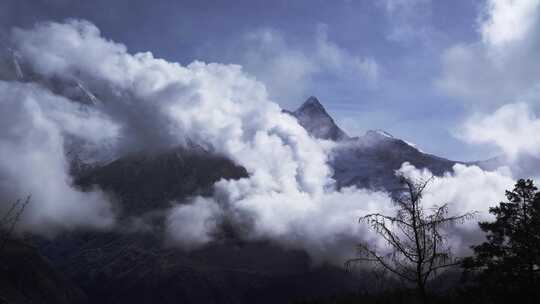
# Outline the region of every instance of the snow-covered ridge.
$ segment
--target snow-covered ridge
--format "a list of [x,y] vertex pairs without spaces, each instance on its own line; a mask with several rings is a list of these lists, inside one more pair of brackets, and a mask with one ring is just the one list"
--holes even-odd
[[383,130],[378,129],[373,131],[380,135],[390,138],[394,138],[394,136],[393,136],[389,133]]
[[341,130],[316,97],[309,97],[295,112],[286,112],[298,118],[299,123],[314,137],[338,142],[332,152],[331,166],[334,170],[334,178],[340,186],[350,186],[354,185],[363,188],[379,189],[391,192],[399,187],[399,182],[395,176],[394,172],[399,169],[402,163],[408,162],[419,168],[427,168],[437,176],[452,170],[453,165],[457,162],[427,154],[418,149],[416,145],[400,139],[381,129],[367,130],[364,135],[351,137]]

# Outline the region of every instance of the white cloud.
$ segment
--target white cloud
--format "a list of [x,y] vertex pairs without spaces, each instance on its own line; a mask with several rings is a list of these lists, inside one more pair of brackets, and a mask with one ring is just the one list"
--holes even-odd
[[283,105],[294,104],[293,101],[300,100],[305,93],[306,88],[312,80],[312,76],[317,72],[318,68],[316,63],[305,53],[300,50],[290,46],[281,33],[275,30],[268,28],[253,31],[245,35],[240,51],[236,50],[233,51],[242,53],[242,61],[246,70],[253,74],[266,85],[273,100],[278,102]]
[[540,0],[488,0],[485,9],[484,15],[481,17],[479,30],[482,36],[484,42],[496,47],[500,47],[510,43],[525,39],[532,29],[537,23],[537,11],[540,4]]
[[32,195],[31,201],[24,213],[21,222],[17,227],[21,230],[28,230],[47,235],[53,234],[60,230],[80,227],[97,228],[108,228],[113,222],[113,214],[108,198],[98,189],[86,193],[73,188],[64,149],[64,138],[66,134],[91,142],[116,137],[117,127],[104,116],[91,109],[84,109],[64,98],[57,96],[38,86],[33,85],[0,81],[0,122],[0,197],[1,201],[0,210],[7,210],[16,199]]
[[540,121],[526,103],[515,103],[502,106],[493,113],[488,115],[477,115],[470,118],[465,124],[460,133],[461,138],[470,143],[477,144],[493,144],[500,148],[510,159],[514,160],[521,154],[540,155],[540,139],[537,134],[540,134]]
[[481,9],[478,30],[481,36],[477,42],[464,44],[456,44],[445,51],[442,56],[443,71],[441,76],[436,82],[437,86],[447,94],[458,97],[465,102],[473,107],[481,109],[492,109],[506,103],[533,97],[538,97],[538,88],[540,84],[540,62],[537,57],[540,50],[540,29],[537,25],[540,17],[540,1],[536,0],[515,1],[511,0],[489,0]]
[[455,45],[446,50],[442,55],[443,75],[435,82],[442,91],[463,101],[473,113],[456,133],[458,137],[469,143],[478,144],[490,144],[504,154],[502,159],[511,167],[515,174],[536,175],[532,170],[540,151],[540,146],[535,135],[538,131],[538,122],[535,114],[540,98],[540,63],[538,56],[540,49],[540,1],[536,0],[515,1],[511,0],[489,0],[482,6],[478,19],[478,32],[480,36],[477,42]]
[[[355,197],[364,201],[363,206],[376,206],[382,200],[389,202],[386,196],[353,189],[335,192],[325,146],[309,136],[294,118],[282,112],[279,106],[268,99],[264,86],[244,73],[240,66],[194,62],[186,67],[155,58],[149,53],[128,54],[125,46],[102,38],[97,28],[88,22],[72,20],[66,23],[42,23],[31,29],[17,29],[13,31],[13,42],[23,61],[41,77],[70,82],[74,79],[82,82],[103,101],[92,108],[121,126],[118,144],[125,149],[138,149],[142,146],[151,146],[157,141],[171,145],[181,144],[187,139],[209,147],[217,153],[225,155],[247,169],[251,177],[235,181],[221,181],[216,185],[217,195],[214,200],[198,198],[189,206],[178,206],[172,209],[168,222],[170,231],[180,233],[174,238],[190,249],[210,241],[214,227],[202,223],[215,214],[233,209],[233,220],[241,221],[249,215],[257,219],[248,238],[283,238],[294,230],[306,235],[306,241],[297,245],[305,247],[321,241],[318,247],[330,250],[339,239],[356,237],[358,226],[353,215],[366,208],[356,206]],[[337,70],[342,68],[344,54],[331,44],[323,55],[328,58],[330,51]],[[314,229],[312,219],[319,217],[323,230]],[[269,33],[262,37],[273,42],[276,38]],[[328,41],[324,37],[319,43],[326,45]],[[328,236],[325,240],[319,239],[319,234]],[[336,210],[335,216],[331,217],[330,210]]]
[[[67,80],[76,78],[82,82],[104,102],[95,107],[122,126],[120,137],[124,147],[133,149],[158,139],[172,145],[183,143],[187,138],[227,156],[247,169],[251,177],[235,181],[222,180],[215,185],[216,193],[215,198],[195,198],[190,205],[173,207],[167,221],[171,238],[187,248],[194,248],[210,242],[216,231],[215,215],[226,214],[238,225],[249,225],[247,238],[269,238],[290,247],[307,248],[318,260],[354,255],[354,240],[371,237],[356,221],[359,214],[393,207],[387,195],[353,188],[336,191],[331,175],[326,147],[314,139],[290,116],[282,113],[280,107],[268,100],[264,86],[242,72],[239,66],[194,62],[186,67],[155,58],[149,53],[129,54],[123,45],[103,39],[95,26],[87,22],[73,20],[64,24],[46,23],[29,30],[14,30],[14,42],[23,59],[40,75]],[[348,70],[352,73],[375,75],[374,64],[355,58],[328,41],[325,30],[320,29],[316,51],[310,59],[317,69]],[[266,43],[281,44],[279,37],[270,31],[256,36]],[[141,122],[142,113],[146,119]],[[344,260],[334,260],[340,264]]]
[[314,195],[307,192],[291,189],[284,191],[264,189],[259,185],[254,185],[249,179],[239,181],[221,181],[216,186],[217,192],[215,200],[224,203],[227,209],[237,215],[239,219],[252,218],[253,224],[249,237],[255,239],[270,239],[289,248],[305,249],[317,261],[327,261],[334,262],[338,265],[342,265],[343,261],[355,255],[354,245],[361,240],[375,244],[384,245],[368,227],[358,224],[358,218],[363,215],[375,212],[393,213],[394,205],[386,193],[369,191],[365,189],[345,188],[338,191],[332,188]]
[[342,48],[328,39],[328,27],[323,24],[319,24],[316,36],[316,56],[312,59],[321,66],[321,69],[331,71],[337,75],[344,74],[349,74],[351,78],[362,79],[372,86],[375,86],[379,77],[379,67],[375,60],[369,57],[363,58],[351,54],[346,50]]
[[[489,211],[489,207],[495,206],[500,202],[505,200],[505,190],[511,189],[515,182],[508,168],[501,168],[495,171],[485,171],[475,166],[468,166],[457,164],[453,168],[453,172],[447,173],[441,177],[435,177],[424,192],[423,201],[425,208],[439,206],[445,203],[449,203],[449,215],[459,215],[468,212],[478,212],[475,219],[450,227],[447,235],[450,243],[456,254],[461,255],[470,254],[469,248],[484,240],[484,235],[478,226],[478,221],[494,220]],[[420,170],[405,162],[398,171],[405,176],[419,180],[426,180],[433,176],[428,170]]]
[[381,6],[388,17],[389,27],[387,31],[386,38],[391,41],[400,43],[411,46],[417,46],[419,42],[425,46],[431,46],[432,40],[439,35],[435,29],[429,24],[428,19],[432,15],[431,8],[432,0],[384,0],[377,3]]
[[199,197],[194,200],[191,204],[185,205],[179,205],[173,208],[167,218],[168,235],[174,243],[184,249],[189,250],[205,244],[211,241],[219,223],[219,217],[222,216],[220,208],[213,201]]
[[320,23],[313,37],[307,40],[304,46],[294,42],[292,38],[286,37],[279,31],[269,28],[258,29],[247,34],[244,39],[234,52],[243,54],[241,59],[246,70],[255,76],[267,86],[271,98],[285,106],[291,106],[296,104],[314,84],[314,78],[324,76],[343,82],[353,82],[357,87],[359,82],[363,88],[372,89],[376,87],[380,76],[380,68],[377,62],[371,57],[361,56],[353,54],[330,39],[328,33],[328,27]]

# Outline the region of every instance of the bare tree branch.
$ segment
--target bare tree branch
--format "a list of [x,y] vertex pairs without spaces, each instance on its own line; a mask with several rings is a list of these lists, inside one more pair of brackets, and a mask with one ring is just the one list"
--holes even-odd
[[21,199],[16,200],[11,206],[6,213],[2,218],[0,222],[0,253],[2,253],[6,243],[13,233],[15,229],[16,225],[19,221],[25,209],[30,202],[31,196],[29,194],[23,202]]
[[424,304],[427,300],[426,291],[426,283],[435,276],[438,270],[458,265],[460,261],[452,260],[450,247],[446,245],[446,239],[442,232],[442,228],[452,224],[461,223],[474,217],[476,213],[472,212],[458,215],[448,216],[448,203],[426,209],[422,204],[422,197],[433,177],[426,180],[413,180],[402,176],[401,180],[405,187],[402,193],[393,200],[398,208],[396,215],[387,215],[379,213],[372,213],[361,217],[359,221],[367,224],[386,241],[391,252],[385,255],[379,253],[374,249],[365,244],[358,244],[360,257],[346,261],[347,267],[356,262],[367,262],[379,265],[390,273],[407,282],[415,284]]

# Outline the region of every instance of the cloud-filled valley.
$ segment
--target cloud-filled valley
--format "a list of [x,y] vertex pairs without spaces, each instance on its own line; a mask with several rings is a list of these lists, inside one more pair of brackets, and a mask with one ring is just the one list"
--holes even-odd
[[[43,22],[29,28],[14,28],[10,35],[10,52],[6,53],[2,71],[6,75],[0,84],[2,113],[0,190],[4,210],[16,198],[32,194],[32,203],[20,229],[51,236],[62,231],[81,228],[115,229],[114,222],[121,215],[114,198],[96,186],[88,191],[74,185],[70,164],[73,160],[71,153],[76,145],[80,157],[89,164],[104,163],[131,153],[150,153],[179,146],[197,145],[214,154],[224,156],[246,169],[249,177],[220,180],[214,184],[212,196],[195,196],[182,201],[172,201],[166,217],[166,234],[181,250],[192,249],[211,243],[225,220],[241,231],[244,240],[271,240],[287,248],[306,249],[316,261],[329,261],[339,264],[355,254],[354,243],[360,241],[377,242],[374,235],[356,221],[360,216],[374,212],[390,213],[395,209],[388,191],[355,185],[341,186],[335,181],[332,160],[345,143],[313,138],[294,118],[269,99],[265,86],[243,71],[241,66],[196,61],[186,66],[156,58],[150,52],[130,54],[125,46],[102,37],[98,28],[89,21],[69,20],[63,23]],[[449,202],[454,212],[477,210],[486,219],[488,206],[503,199],[504,190],[510,187],[514,178],[507,168],[489,172],[472,165],[455,164],[452,170],[434,179],[432,193],[425,198],[429,206]],[[467,249],[471,235],[478,232],[475,223],[460,228],[451,238],[456,247]],[[424,178],[432,174],[404,162],[397,173]]]

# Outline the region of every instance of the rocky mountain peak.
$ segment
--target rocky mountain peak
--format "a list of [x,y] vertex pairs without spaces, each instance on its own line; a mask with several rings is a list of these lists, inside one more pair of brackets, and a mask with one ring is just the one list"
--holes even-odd
[[340,129],[317,98],[313,96],[311,96],[295,111],[291,113],[305,129],[313,136],[317,138],[337,141],[346,139],[350,137],[341,129]]
[[297,112],[303,112],[307,111],[316,112],[329,116],[325,109],[316,96],[310,96],[297,110]]

